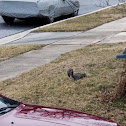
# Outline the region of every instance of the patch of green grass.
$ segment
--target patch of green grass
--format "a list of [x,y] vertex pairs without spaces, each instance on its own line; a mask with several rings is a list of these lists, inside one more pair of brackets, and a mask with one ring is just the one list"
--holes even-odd
[[0,61],[3,61],[11,58],[19,55],[30,51],[32,50],[36,50],[40,49],[45,45],[17,45],[15,46],[0,46]]
[[119,99],[115,101],[114,102],[113,106],[121,109],[125,111],[126,111],[126,99]]
[[66,21],[56,24],[43,28],[41,28],[37,30],[33,31],[34,32],[63,32],[68,31],[66,32],[77,31],[84,31],[94,28],[103,24],[106,23],[119,19],[123,17],[126,17],[126,4],[121,4],[123,5],[117,5],[116,7],[112,7],[95,13],[84,16],[78,18],[66,20]]
[[[30,103],[50,106],[59,107],[76,110],[88,113],[97,115],[113,120],[117,122],[122,126],[126,126],[126,99],[119,100],[112,102],[113,101],[104,102],[101,100],[102,92],[106,87],[109,92],[114,92],[115,83],[117,82],[116,75],[117,71],[123,69],[122,60],[117,60],[116,55],[121,53],[125,46],[126,48],[126,43],[121,43],[117,44],[111,44],[95,45],[91,45],[81,49],[67,53],[58,58],[54,61],[38,68],[34,69],[27,73],[25,73],[20,76],[6,81],[0,82],[0,91],[2,94],[20,101]],[[88,77],[75,81],[67,76],[66,72],[69,68],[73,68],[77,72],[86,73]]]

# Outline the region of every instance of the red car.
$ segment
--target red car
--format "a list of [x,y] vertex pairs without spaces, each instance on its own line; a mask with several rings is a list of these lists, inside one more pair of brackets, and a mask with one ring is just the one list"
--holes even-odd
[[65,109],[55,108],[49,107],[36,105],[26,104],[10,99],[1,95],[0,96],[0,126],[119,126],[118,124],[112,121],[107,120],[100,117],[95,116],[80,112]]

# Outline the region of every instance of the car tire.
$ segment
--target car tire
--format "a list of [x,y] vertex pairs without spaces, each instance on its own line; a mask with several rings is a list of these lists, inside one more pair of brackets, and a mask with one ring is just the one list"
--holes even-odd
[[2,16],[2,17],[6,24],[11,25],[13,24],[15,18],[6,16]]
[[78,14],[79,10],[74,11],[71,15],[72,17],[77,16],[78,16]]

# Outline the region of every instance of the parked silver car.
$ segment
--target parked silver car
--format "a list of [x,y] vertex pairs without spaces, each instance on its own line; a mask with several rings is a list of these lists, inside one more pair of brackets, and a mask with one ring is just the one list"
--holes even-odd
[[0,0],[0,14],[3,18],[4,20],[7,24],[11,24],[13,23],[15,18],[19,19],[36,18],[44,18],[48,19],[49,24],[50,23],[54,21],[54,17],[55,18],[59,17],[63,15],[67,15],[72,14],[70,15],[74,16],[78,15],[79,7],[80,7],[79,2],[78,0]]

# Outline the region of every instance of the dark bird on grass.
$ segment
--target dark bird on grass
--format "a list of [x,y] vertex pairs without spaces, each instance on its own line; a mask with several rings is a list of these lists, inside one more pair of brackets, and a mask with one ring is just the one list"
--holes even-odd
[[125,48],[122,54],[125,54],[126,56],[126,48]]
[[72,77],[74,80],[78,80],[82,78],[87,77],[87,76],[84,72],[83,74],[79,73],[75,73],[74,74],[73,69],[69,68],[71,69],[68,69],[67,73],[68,77]]

